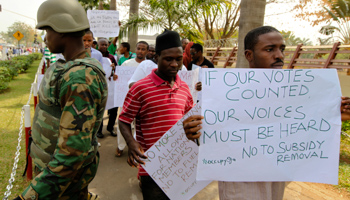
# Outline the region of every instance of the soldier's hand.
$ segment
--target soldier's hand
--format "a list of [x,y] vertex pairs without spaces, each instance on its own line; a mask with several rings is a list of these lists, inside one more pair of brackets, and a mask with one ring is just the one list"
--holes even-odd
[[139,167],[139,164],[145,164],[145,162],[140,159],[147,159],[147,157],[148,156],[144,155],[144,151],[142,147],[138,142],[134,141],[128,143],[128,158],[127,163],[131,166]]
[[202,121],[201,121],[204,117],[200,115],[192,115],[183,121],[183,127],[186,135],[188,139],[192,140],[200,138],[201,132],[198,131],[202,128],[201,123],[202,125]]

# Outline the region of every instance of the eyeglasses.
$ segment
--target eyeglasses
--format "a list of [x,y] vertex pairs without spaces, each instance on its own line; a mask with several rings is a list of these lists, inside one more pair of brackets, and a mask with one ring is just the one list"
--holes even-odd
[[194,55],[198,52],[191,52],[190,55]]

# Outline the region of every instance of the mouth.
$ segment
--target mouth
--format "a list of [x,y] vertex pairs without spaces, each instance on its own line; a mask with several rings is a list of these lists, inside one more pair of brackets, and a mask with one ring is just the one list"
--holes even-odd
[[275,63],[274,63],[270,66],[273,68],[280,68],[281,69],[284,65],[284,63],[282,62],[277,62]]

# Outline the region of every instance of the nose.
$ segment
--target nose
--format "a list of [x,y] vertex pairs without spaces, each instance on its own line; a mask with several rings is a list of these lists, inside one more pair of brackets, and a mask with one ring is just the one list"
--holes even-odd
[[175,59],[171,61],[170,66],[176,68],[179,66]]
[[278,59],[283,60],[284,58],[284,52],[282,50],[278,49],[275,54],[275,59]]

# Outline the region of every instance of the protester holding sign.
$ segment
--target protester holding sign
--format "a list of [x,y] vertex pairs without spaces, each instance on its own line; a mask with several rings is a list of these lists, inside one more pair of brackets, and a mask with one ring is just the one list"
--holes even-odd
[[[108,43],[107,39],[103,38],[100,38],[98,42],[98,47],[100,52],[102,53],[103,57],[105,57],[109,58],[112,63],[111,65],[112,69],[112,73],[110,74],[106,74],[106,78],[110,79],[114,76],[114,72],[115,68],[117,65],[117,63],[113,55],[109,54],[108,49],[107,51]],[[107,127],[107,131],[112,135],[110,136],[116,137],[117,135],[115,131],[114,132],[114,127],[118,112],[118,107],[116,107],[108,110],[109,118]],[[97,137],[102,138],[104,137],[103,132],[102,134],[103,123],[102,123],[97,134]]]
[[[136,46],[136,58],[126,60],[121,66],[137,67],[138,65],[146,60],[146,56],[148,52],[149,48],[149,46],[147,42],[143,41],[139,41]],[[121,135],[119,128],[119,126],[117,130],[118,138],[118,146],[116,150],[115,155],[117,157],[121,157],[124,149],[126,146],[125,140],[124,139]],[[134,129],[134,122],[132,126]]]
[[108,47],[108,50],[111,55],[118,55],[116,53],[117,47],[116,42],[117,44],[118,37],[114,37],[113,41],[111,43]]
[[[250,68],[272,68],[281,69],[283,66],[285,44],[282,36],[278,30],[272,27],[267,26],[263,26],[250,31],[245,38],[245,56],[249,63]],[[219,194],[221,200],[231,199],[238,200],[248,200],[252,199],[271,200],[282,200],[283,198],[285,183],[283,182],[227,182],[219,181]],[[188,118],[183,122],[184,128],[188,138],[192,139],[197,138],[202,134],[200,132],[203,116],[196,115]],[[341,112],[342,120],[349,119],[350,111],[350,101],[348,97],[343,97],[341,103],[342,107]],[[243,122],[235,122],[239,124]],[[232,127],[233,130],[236,127]]]
[[[178,32],[166,30],[156,38],[156,60],[158,64],[158,69],[154,69],[150,75],[134,84],[130,89],[125,100],[122,112],[119,118],[119,126],[122,134],[127,142],[129,148],[128,155],[128,162],[130,166],[139,167],[139,172],[143,196],[144,199],[169,199],[166,195],[154,181],[139,164],[144,164],[143,158],[147,158],[143,153],[148,149],[186,113],[193,107],[193,100],[187,84],[180,79],[177,73],[182,67],[182,46]],[[136,122],[137,142],[133,137],[131,131],[131,123],[136,117]]]

